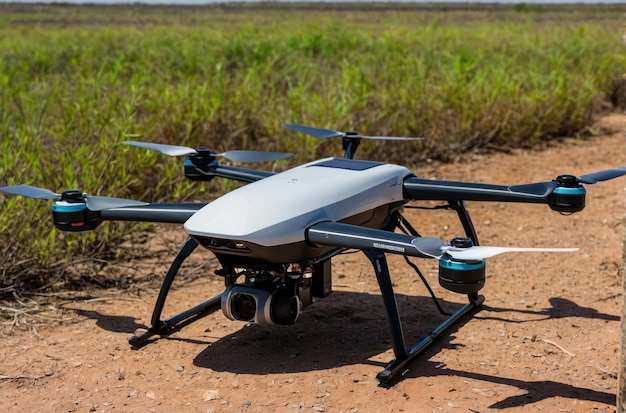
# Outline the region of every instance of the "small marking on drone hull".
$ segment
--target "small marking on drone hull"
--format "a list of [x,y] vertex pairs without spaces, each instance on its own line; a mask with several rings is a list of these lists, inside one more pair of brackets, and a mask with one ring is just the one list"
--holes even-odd
[[373,247],[379,249],[390,250],[388,251],[404,252],[405,250],[405,248],[396,246],[378,243],[373,243]]

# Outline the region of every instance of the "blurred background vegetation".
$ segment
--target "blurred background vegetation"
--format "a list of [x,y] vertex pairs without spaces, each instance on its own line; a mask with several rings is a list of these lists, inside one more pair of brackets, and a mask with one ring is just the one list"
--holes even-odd
[[[217,151],[251,149],[295,152],[293,159],[266,167],[286,168],[322,156],[341,155],[339,142],[323,143],[282,129],[281,123],[297,123],[377,135],[426,136],[427,141],[392,144],[368,142],[361,147],[358,157],[412,165],[429,159],[453,161],[470,152],[535,146],[565,135],[583,137],[602,132],[592,128],[595,115],[624,108],[625,49],[622,43],[624,6],[535,6],[298,4],[225,5],[200,7],[25,5],[2,5],[0,14],[0,185],[29,184],[54,190],[79,189],[89,193],[151,201],[209,200],[233,186],[217,179],[209,184],[192,184],[182,178],[181,163],[119,144],[129,139],[190,146],[207,146]],[[27,290],[47,291],[79,285],[84,281],[65,264],[81,257],[104,258],[135,225],[106,222],[93,233],[73,234],[56,232],[49,217],[49,203],[0,195],[0,298]]]

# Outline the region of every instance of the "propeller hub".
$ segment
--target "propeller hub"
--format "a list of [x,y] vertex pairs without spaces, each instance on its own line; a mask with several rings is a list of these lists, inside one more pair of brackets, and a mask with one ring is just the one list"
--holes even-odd
[[190,154],[188,158],[195,167],[205,170],[211,164],[216,161],[216,157],[214,152],[210,148],[204,147],[198,147],[195,154]]
[[566,174],[558,176],[556,180],[559,185],[559,186],[569,188],[574,188],[578,187],[579,183],[579,179],[575,176],[573,175]]
[[196,152],[198,156],[209,156],[213,155],[213,151],[209,148],[205,147],[200,147],[196,149]]
[[60,201],[64,201],[70,203],[85,203],[85,199],[84,199],[82,191],[76,190],[68,190],[61,193]]
[[55,227],[63,231],[68,231],[72,232],[93,230],[102,222],[98,212],[88,209],[86,200],[84,194],[78,190],[68,190],[61,193],[59,200],[62,203],[56,202],[52,205],[52,213],[53,223]]
[[473,243],[471,239],[467,237],[458,237],[451,240],[450,244],[451,246],[457,248],[469,248],[473,246]]

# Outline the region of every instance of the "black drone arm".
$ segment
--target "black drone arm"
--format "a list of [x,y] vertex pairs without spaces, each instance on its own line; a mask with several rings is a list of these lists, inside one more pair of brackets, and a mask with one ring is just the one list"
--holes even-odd
[[90,210],[86,204],[77,203],[69,207],[65,206],[57,207],[53,206],[52,210],[53,224],[60,230],[73,232],[94,230],[104,221],[126,221],[182,224],[207,203],[150,203],[115,207],[99,210]]
[[582,210],[585,206],[585,199],[586,191],[577,178],[571,175],[561,175],[557,180],[512,186],[476,183],[422,179],[414,177],[407,178],[404,183],[404,190],[405,198],[410,200],[457,201],[481,201],[535,203],[548,204],[551,209],[561,212],[570,213]]
[[129,207],[113,208],[100,211],[100,219],[105,220],[133,221],[142,222],[152,222],[167,223],[182,224],[188,220],[188,219],[208,203],[151,203],[149,204]]
[[525,192],[523,186],[513,187],[509,186],[489,184],[421,179],[413,177],[407,179],[404,184],[405,195],[408,199],[415,200],[436,200],[453,201],[457,200],[474,201],[522,202],[531,203],[547,203],[549,196],[554,188],[543,187],[534,189],[530,185]]
[[441,247],[446,244],[438,238],[419,237],[387,231],[334,222],[327,221],[313,225],[306,230],[306,240],[313,244],[367,250],[374,250],[423,258],[433,258],[441,255]]
[[555,180],[511,186],[475,183],[421,179],[414,177],[407,178],[404,183],[404,191],[405,199],[416,200],[439,200],[452,202],[459,201],[484,201],[507,202],[540,203],[548,204],[555,211],[570,213],[582,210],[585,206],[585,199],[586,191],[582,184],[594,184],[626,175],[626,167],[622,166],[578,176],[568,174],[558,175]]
[[216,163],[199,167],[190,163],[185,163],[184,172],[186,178],[197,181],[209,181],[215,177],[219,177],[249,183],[255,182],[273,175],[275,174],[274,172],[264,171],[225,165],[220,165]]

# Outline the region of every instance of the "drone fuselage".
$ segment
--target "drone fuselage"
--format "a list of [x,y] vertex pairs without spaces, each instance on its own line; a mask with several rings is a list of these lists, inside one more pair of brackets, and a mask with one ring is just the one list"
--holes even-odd
[[192,216],[184,225],[186,231],[203,246],[219,255],[239,256],[244,261],[259,260],[271,263],[294,263],[322,255],[333,248],[312,245],[306,242],[305,235],[307,228],[319,222],[327,221],[347,223],[372,228],[382,229],[389,225],[391,213],[406,202],[403,192],[403,182],[412,173],[406,168],[398,165],[334,158],[327,158],[300,166],[247,185],[230,192],[205,206]]

